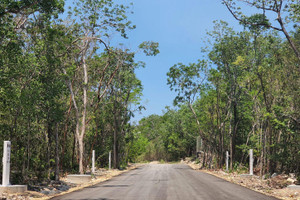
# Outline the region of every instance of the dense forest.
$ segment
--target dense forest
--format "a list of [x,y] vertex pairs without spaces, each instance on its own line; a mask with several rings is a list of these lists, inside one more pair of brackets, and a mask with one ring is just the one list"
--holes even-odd
[[[32,179],[58,179],[60,174],[66,171],[84,173],[91,160],[91,152],[94,148],[97,152],[97,162],[104,167],[107,163],[109,151],[113,151],[113,168],[125,167],[127,159],[126,138],[133,128],[129,123],[134,111],[144,108],[138,103],[142,92],[142,84],[135,74],[136,68],[143,67],[143,63],[135,60],[135,52],[121,47],[109,45],[110,35],[119,33],[120,37],[127,38],[127,31],[135,28],[126,16],[130,13],[130,7],[116,4],[112,0],[98,1],[88,1],[82,0],[74,1],[72,7],[66,9],[63,0],[55,0],[31,1],[1,1],[0,8],[0,63],[1,67],[0,72],[1,91],[0,96],[0,137],[2,150],[4,140],[10,140],[12,144],[12,176],[22,180],[13,181],[25,182]],[[146,55],[151,56],[159,53],[157,43],[151,42],[143,42],[139,47]]]
[[[203,48],[203,58],[196,63],[179,63],[169,68],[167,75],[169,88],[177,94],[173,106],[166,107],[163,115],[153,115],[143,118],[136,125],[130,121],[136,112],[145,108],[140,102],[143,87],[135,72],[139,67],[144,67],[144,63],[135,59],[136,52],[119,46],[110,45],[110,35],[119,34],[120,38],[127,38],[127,33],[136,27],[128,19],[130,7],[114,3],[113,0],[75,0],[72,7],[66,8],[64,0],[25,0],[15,1],[9,0],[0,2],[0,151],[2,152],[3,140],[10,140],[12,144],[11,160],[13,183],[25,183],[31,180],[57,179],[66,172],[77,172],[84,173],[90,168],[92,149],[97,151],[97,167],[108,167],[108,153],[112,151],[114,168],[125,168],[128,162],[140,162],[156,160],[177,161],[185,157],[196,156],[196,138],[201,137],[201,166],[209,168],[223,168],[226,150],[230,153],[230,168],[233,170],[241,166],[248,166],[248,149],[254,149],[256,172],[263,175],[275,172],[300,172],[300,55],[300,5],[298,1],[243,1],[245,7],[250,6],[257,8],[258,13],[247,17],[240,11],[234,1],[223,1],[224,6],[240,23],[243,31],[236,31],[223,21],[215,21],[214,29],[208,32],[207,48]],[[154,56],[159,53],[157,42],[145,41],[138,48],[148,56]],[[270,23],[265,11],[275,12],[277,16],[277,24]]]

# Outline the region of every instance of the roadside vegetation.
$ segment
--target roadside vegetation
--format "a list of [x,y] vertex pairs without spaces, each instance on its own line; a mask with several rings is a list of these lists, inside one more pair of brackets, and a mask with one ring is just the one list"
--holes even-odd
[[[0,83],[0,149],[2,153],[3,140],[10,140],[12,144],[11,167],[11,184],[22,183],[29,184],[46,180],[57,180],[66,173],[85,173],[91,165],[91,150],[97,150],[97,167],[107,167],[109,150],[113,153],[113,168],[121,168],[127,166],[127,134],[131,133],[132,127],[129,122],[134,112],[143,109],[139,102],[143,87],[140,81],[135,74],[135,70],[145,65],[135,59],[135,52],[120,45],[110,46],[110,35],[119,35],[119,38],[127,38],[127,32],[136,27],[126,18],[131,10],[130,6],[115,4],[112,0],[96,1],[81,0],[65,2],[61,0],[23,0],[19,1],[0,1]],[[149,56],[159,54],[158,43],[145,41],[138,48]]]
[[[234,16],[238,14],[242,31],[236,31],[227,23],[223,21],[216,21],[214,29],[207,33],[207,48],[203,49],[204,57],[196,63],[179,63],[172,66],[167,74],[169,86],[177,95],[174,101],[174,107],[166,107],[163,116],[153,115],[143,118],[135,128],[134,133],[136,138],[132,157],[138,160],[157,160],[164,159],[169,161],[176,160],[196,155],[196,139],[199,135],[202,142],[199,165],[205,168],[225,168],[225,152],[229,150],[230,158],[230,170],[248,169],[249,160],[248,153],[250,148],[254,150],[254,156],[255,174],[264,177],[269,177],[274,173],[296,173],[300,180],[300,107],[299,89],[300,85],[300,61],[297,53],[300,49],[299,6],[295,1],[239,1],[246,2],[246,6],[257,8],[259,13],[247,17],[242,14],[233,1],[223,1]],[[268,11],[283,14],[285,18],[270,21],[267,17]],[[282,35],[284,26],[289,27],[289,31]],[[281,20],[285,20],[284,24],[280,24]],[[277,24],[279,28],[274,28]],[[135,156],[137,151],[139,156]]]
[[[222,1],[241,24],[243,31],[235,31],[226,21],[215,21],[214,29],[207,33],[207,47],[203,49],[204,56],[195,63],[179,63],[172,66],[167,74],[167,85],[177,94],[173,105],[165,108],[163,115],[151,115],[140,120],[136,126],[130,122],[135,112],[143,109],[140,100],[143,88],[140,80],[136,77],[135,70],[145,65],[134,58],[137,52],[118,46],[110,46],[110,36],[116,34],[127,39],[127,33],[136,27],[127,18],[131,7],[116,4],[111,0],[96,1],[84,0],[76,0],[69,9],[63,0],[23,0],[17,1],[9,0],[0,3],[0,151],[2,153],[3,141],[9,139],[12,143],[11,172],[13,184],[39,182],[43,180],[57,180],[66,173],[86,173],[91,165],[92,149],[96,150],[97,167],[108,167],[108,154],[112,151],[113,168],[125,168],[128,162],[161,161],[176,161],[196,155],[196,141],[199,136],[201,140],[200,164],[204,168],[224,168],[225,152],[230,151],[230,171],[248,167],[248,149],[254,149],[255,174],[266,177],[275,173],[295,173],[300,180],[300,61],[299,57],[300,45],[300,14],[299,1],[239,1],[258,9],[258,13],[247,17],[242,14],[233,1]],[[145,41],[139,47],[147,56],[154,56],[159,53],[158,43]],[[267,11],[283,14],[275,22],[268,19]]]

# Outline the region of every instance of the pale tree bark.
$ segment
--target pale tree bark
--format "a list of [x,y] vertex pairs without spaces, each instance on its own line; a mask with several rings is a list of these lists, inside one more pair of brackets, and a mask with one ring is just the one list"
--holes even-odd
[[[80,48],[82,49],[81,54],[81,64],[80,68],[82,68],[83,74],[83,84],[82,91],[83,89],[82,98],[82,111],[80,115],[80,110],[77,103],[73,87],[71,82],[69,79],[67,82],[71,95],[72,100],[76,115],[76,125],[75,134],[76,142],[78,143],[79,169],[80,174],[84,174],[84,168],[83,164],[84,160],[84,137],[86,133],[86,125],[87,107],[88,99],[87,95],[88,87],[88,67],[86,63],[86,57],[87,51],[89,47],[90,41],[88,40],[84,40],[83,42],[84,46]],[[63,69],[64,74],[67,75],[66,71],[67,70]]]
[[229,127],[230,141],[230,168],[232,171],[233,167],[233,155],[232,157],[233,153],[233,149],[232,138],[232,115],[230,111],[230,116]]
[[192,112],[197,124],[198,128],[199,134],[202,140],[206,142],[206,144],[207,144],[209,145],[211,141],[206,137],[204,133],[201,129],[201,125],[196,113],[192,105],[193,104],[189,102],[188,105],[190,109]]
[[[88,85],[88,74],[86,60],[86,51],[83,52],[82,60],[82,64],[84,76],[83,95],[83,108],[82,115],[81,128],[81,132],[78,137],[79,149],[79,170],[80,174],[83,174],[84,172],[83,160],[84,154],[84,144],[83,140],[86,132],[86,123],[87,107],[87,103],[88,99],[87,95]],[[87,45],[88,47],[88,44]]]
[[[69,88],[69,89],[73,103],[74,111],[75,109],[76,125],[75,134],[75,138],[74,147],[79,140],[80,132],[80,130],[79,132],[80,128],[80,120],[79,109],[77,105],[77,102],[76,102],[74,90],[72,84],[70,80],[68,80],[66,81]],[[65,69],[63,69],[64,74],[67,75],[67,73]]]
[[[88,88],[89,80],[87,60],[92,55],[88,56],[91,42],[95,40],[100,41],[108,49],[105,43],[101,40],[94,37],[88,37],[86,32],[85,38],[82,39],[82,46],[78,46],[81,51],[79,55],[81,59],[80,66],[79,64],[78,69],[82,70],[82,77],[83,82],[81,83],[82,87],[76,89],[82,89],[82,96],[78,99],[82,99],[82,101],[78,102],[76,96],[79,93],[75,92],[71,80],[67,80],[67,84],[69,88],[71,96],[72,102],[75,111],[76,123],[75,136],[76,142],[74,143],[78,144],[79,168],[80,175],[84,173],[84,139],[88,125],[92,118],[87,119],[88,115],[88,111],[87,109],[89,101],[88,96]],[[104,80],[105,71],[107,70],[109,65],[109,60],[108,63],[104,68],[100,78],[97,94],[97,99],[95,103],[91,100],[91,107],[95,108],[91,111],[96,111],[100,102],[107,90],[120,66],[119,62],[115,69],[111,74],[108,81],[106,83]],[[100,91],[103,84],[106,84],[102,92]],[[63,69],[64,74],[67,75],[66,69]],[[80,41],[79,39],[75,41]]]
[[119,167],[118,148],[118,125],[117,120],[115,114],[114,117],[114,125],[115,123],[114,131],[114,135],[113,150],[113,154],[114,155],[113,158],[114,156],[113,160],[114,158],[113,166],[115,169]]
[[[80,174],[82,174],[84,173],[83,166],[83,144],[82,133],[86,132],[83,130],[81,126],[80,113],[75,96],[74,90],[72,84],[70,80],[67,81],[67,82],[71,95],[75,112],[76,121],[75,138],[76,140],[75,145],[78,143],[79,162],[79,170]],[[64,70],[64,74],[67,74],[66,71],[67,70]],[[84,114],[85,113],[86,115],[86,111],[82,113]],[[81,133],[80,131],[81,129]]]
[[[112,93],[114,93],[114,97],[113,110],[114,130],[113,150],[113,166],[115,169],[119,168],[119,146],[118,146],[119,144],[118,139],[119,141],[120,127],[120,122],[119,118],[121,114],[120,111],[119,98],[118,98],[120,91],[119,92],[117,88],[115,91],[113,87],[112,89]],[[118,83],[119,84],[120,84],[119,80]]]

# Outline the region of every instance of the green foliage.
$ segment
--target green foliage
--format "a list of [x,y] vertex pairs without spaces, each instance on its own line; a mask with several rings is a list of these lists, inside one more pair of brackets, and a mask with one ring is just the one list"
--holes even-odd
[[128,157],[130,162],[137,162],[142,161],[144,160],[140,160],[142,155],[142,154],[146,152],[146,149],[149,144],[149,142],[147,138],[141,135],[138,135],[133,138],[133,143],[130,149]]
[[[36,181],[55,178],[55,169],[76,172],[79,167],[78,137],[73,134],[85,125],[83,160],[85,167],[89,164],[92,149],[96,150],[98,167],[108,167],[108,153],[113,150],[114,168],[124,168],[128,161],[133,162],[158,160],[163,161],[177,161],[185,157],[195,155],[196,137],[200,135],[203,140],[199,164],[209,167],[223,167],[225,151],[230,150],[232,169],[245,170],[242,166],[248,164],[248,149],[253,148],[255,161],[262,173],[272,173],[276,171],[299,172],[300,150],[299,115],[300,111],[299,84],[299,61],[288,43],[275,32],[271,31],[272,22],[263,14],[255,14],[249,17],[242,16],[243,24],[247,29],[238,33],[231,28],[228,23],[221,21],[215,23],[214,30],[208,33],[212,45],[206,50],[207,58],[188,64],[179,63],[171,67],[167,75],[169,88],[176,93],[175,108],[166,107],[162,116],[154,115],[143,118],[136,127],[129,123],[135,112],[144,109],[140,102],[143,88],[141,82],[136,76],[136,69],[145,65],[135,60],[135,54],[131,50],[111,47],[103,41],[108,40],[111,33],[119,33],[122,37],[127,38],[127,31],[135,28],[127,17],[129,7],[117,4],[110,0],[99,1],[77,0],[68,11],[68,18],[64,21],[58,18],[58,14],[63,12],[64,0],[22,1],[8,1],[0,1],[0,140],[12,140],[12,171],[13,183]],[[286,13],[284,21],[293,25],[290,35],[295,47],[299,49],[300,31],[297,23],[299,19],[299,6],[296,1],[286,1],[282,9]],[[159,43],[147,41],[138,46],[146,55],[153,56],[159,53]],[[244,1],[258,7],[272,5],[273,1]],[[85,108],[83,95],[85,89],[88,96]],[[236,7],[234,1],[226,1],[232,9]],[[86,73],[89,82],[85,83],[83,78]],[[82,70],[82,63],[86,63],[86,71]],[[0,152],[3,145],[0,141]]]
[[139,45],[139,48],[143,50],[144,53],[148,56],[154,56],[160,53],[159,48],[158,50],[159,44],[160,43],[149,41],[145,42],[144,42]]
[[[291,53],[285,53],[287,44],[275,33],[263,27],[268,27],[269,22],[264,15],[257,14],[246,19],[252,23],[246,25],[251,31],[236,32],[224,22],[217,22],[214,30],[209,33],[212,43],[211,49],[207,50],[208,59],[186,65],[180,63],[171,67],[168,73],[168,84],[171,90],[175,91],[177,95],[174,101],[177,106],[175,110],[168,108],[162,116],[153,115],[142,119],[134,129],[147,138],[148,142],[144,159],[153,160],[175,160],[195,154],[196,138],[199,134],[204,141],[199,164],[208,167],[216,166],[220,167],[224,166],[224,155],[226,150],[230,151],[232,169],[244,174],[248,165],[248,149],[254,149],[255,164],[260,168],[262,174],[277,171],[294,172],[298,171],[299,155],[299,126],[298,122],[299,116],[299,97],[298,93],[299,83],[299,73],[297,69],[297,58]],[[300,37],[297,31],[294,39],[298,41]],[[157,155],[157,150],[164,150],[162,154]],[[213,63],[209,70],[206,63]],[[264,24],[264,26],[256,26],[252,24]]]
[[[246,24],[244,24],[246,28],[247,26],[250,30],[251,31],[257,34],[258,34],[262,31],[263,31],[268,28],[269,28],[271,24],[267,18],[264,14],[255,14],[249,17],[244,17],[244,19],[242,20],[249,22]],[[242,22],[239,23],[243,24]]]
[[194,99],[199,93],[201,89],[205,86],[205,73],[207,68],[207,64],[206,61],[202,60],[198,60],[198,63],[192,63],[188,65],[185,65],[181,63],[179,63],[170,68],[169,72],[167,74],[168,78],[167,80],[167,84],[170,85],[170,89],[175,91],[177,94],[176,99],[175,97],[174,104],[176,105],[179,103],[189,102],[192,103]]
[[[135,61],[134,54],[129,49],[125,50],[110,47],[104,41],[108,40],[110,33],[118,32],[123,37],[127,38],[127,30],[136,28],[127,18],[129,6],[119,5],[110,0],[100,1],[91,1],[79,0],[74,2],[73,8],[69,10],[67,19],[58,18],[58,14],[64,11],[64,0],[30,1],[9,1],[0,2],[0,83],[0,141],[11,140],[12,144],[12,175],[14,183],[18,183],[57,178],[56,173],[62,170],[72,172],[78,171],[79,163],[78,138],[74,134],[82,124],[82,120],[83,88],[88,88],[87,93],[86,119],[85,123],[87,130],[84,139],[84,165],[87,166],[90,161],[89,157],[91,149],[96,149],[99,155],[98,162],[104,167],[108,165],[108,152],[112,150],[115,140],[117,145],[116,153],[119,159],[119,166],[126,166],[129,157],[134,158],[145,150],[147,140],[141,138],[134,146],[134,152],[129,149],[132,140],[127,138],[131,131],[130,120],[134,113],[144,107],[139,103],[143,88],[141,81],[135,76],[135,69],[141,67],[144,63]],[[84,54],[87,67],[87,75],[89,80],[87,84],[82,81],[83,72],[81,67]],[[151,47],[155,56],[158,52],[158,43],[153,43]],[[112,138],[114,132],[118,133],[116,139]],[[74,91],[73,100],[70,88]],[[3,143],[0,142],[0,151]],[[101,48],[104,44],[105,50]]]
[[178,112],[177,112],[168,108],[163,116],[151,115],[148,117],[144,118],[140,121],[139,125],[135,127],[135,131],[139,133],[143,138],[147,138],[147,142],[145,147],[145,151],[138,158],[141,160],[146,160],[151,161],[156,160],[173,161],[177,161],[186,156],[191,154],[194,150],[195,141],[194,140],[196,131],[196,127],[191,126],[191,122],[189,116],[188,108],[184,107]]
[[15,14],[24,13],[28,12],[28,13],[37,11],[41,13],[54,13],[57,11],[63,11],[64,1],[60,0],[42,0],[37,2],[34,0],[24,0],[16,1],[8,0],[6,1],[2,1],[0,4],[0,18],[2,18],[6,15],[11,14]]

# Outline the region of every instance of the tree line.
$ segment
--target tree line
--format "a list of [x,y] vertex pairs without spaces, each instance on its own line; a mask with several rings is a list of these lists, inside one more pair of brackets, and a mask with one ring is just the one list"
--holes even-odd
[[[196,154],[196,138],[200,136],[202,140],[201,163],[203,167],[220,168],[224,166],[225,152],[230,151],[230,168],[234,169],[241,165],[247,165],[248,149],[254,149],[256,171],[262,175],[275,172],[300,172],[300,142],[299,125],[300,121],[299,68],[300,31],[299,26],[299,1],[263,1],[259,0],[247,1],[238,1],[256,8],[262,12],[246,17],[235,2],[230,0],[223,1],[225,6],[240,23],[244,30],[236,31],[223,21],[216,21],[213,30],[207,33],[208,39],[207,48],[203,48],[204,58],[189,64],[179,63],[172,66],[167,74],[167,83],[177,95],[174,101],[174,107],[167,107],[162,115],[151,115],[140,120],[136,126],[129,122],[135,112],[144,108],[140,103],[143,88],[140,80],[136,77],[135,70],[145,64],[134,59],[137,52],[122,47],[109,45],[110,35],[118,33],[120,37],[127,38],[127,33],[136,27],[127,19],[131,7],[116,4],[111,0],[77,0],[67,9],[63,0],[23,0],[19,1],[6,1],[0,3],[0,98],[0,139],[12,141],[12,169],[13,183],[57,179],[65,172],[86,172],[91,161],[91,150],[96,150],[98,167],[107,167],[109,151],[113,151],[113,168],[121,168],[132,162],[156,160],[173,161]],[[138,48],[150,57],[159,53],[157,42],[143,42]],[[267,17],[267,11],[276,13],[279,26],[275,26]],[[0,152],[4,144],[0,143]]]
[[[225,161],[225,152],[229,150],[230,158],[230,168],[235,169],[241,166],[248,166],[248,149],[254,149],[254,161],[256,173],[262,176],[276,172],[299,173],[300,169],[300,100],[299,95],[300,81],[299,72],[300,62],[298,53],[300,48],[299,5],[296,1],[258,1],[240,1],[259,9],[261,12],[247,17],[243,14],[235,1],[223,1],[229,10],[240,23],[243,31],[236,31],[225,21],[215,21],[214,29],[207,33],[208,39],[207,48],[203,48],[204,58],[194,63],[187,64],[179,63],[171,67],[167,74],[168,85],[177,95],[174,101],[175,108],[166,107],[163,115],[153,115],[143,118],[135,129],[136,140],[132,154],[139,152],[136,157],[137,160],[178,160],[188,156],[196,156],[196,139],[199,135],[202,141],[201,167],[218,168],[224,167]],[[279,28],[272,24],[267,17],[266,11],[277,12]],[[288,33],[286,27],[291,28]]]
[[[12,168],[13,183],[54,179],[58,180],[60,175],[66,172],[86,172],[91,161],[91,150],[96,149],[98,167],[105,167],[108,163],[108,152],[113,150],[113,168],[126,167],[128,155],[126,151],[127,137],[132,128],[129,122],[134,112],[144,108],[139,104],[143,88],[141,82],[135,75],[135,70],[145,64],[134,59],[137,52],[122,47],[109,45],[110,35],[118,33],[122,38],[127,38],[127,32],[136,27],[127,18],[131,7],[115,3],[111,0],[97,1],[80,0],[76,1],[67,9],[63,0],[44,0],[38,1],[32,0],[4,1],[0,3],[0,81],[1,85],[0,96],[0,141],[10,140],[12,144],[11,164]],[[139,47],[147,56],[159,54],[158,43],[150,42],[143,42]],[[1,152],[3,147],[3,141],[0,145]]]

